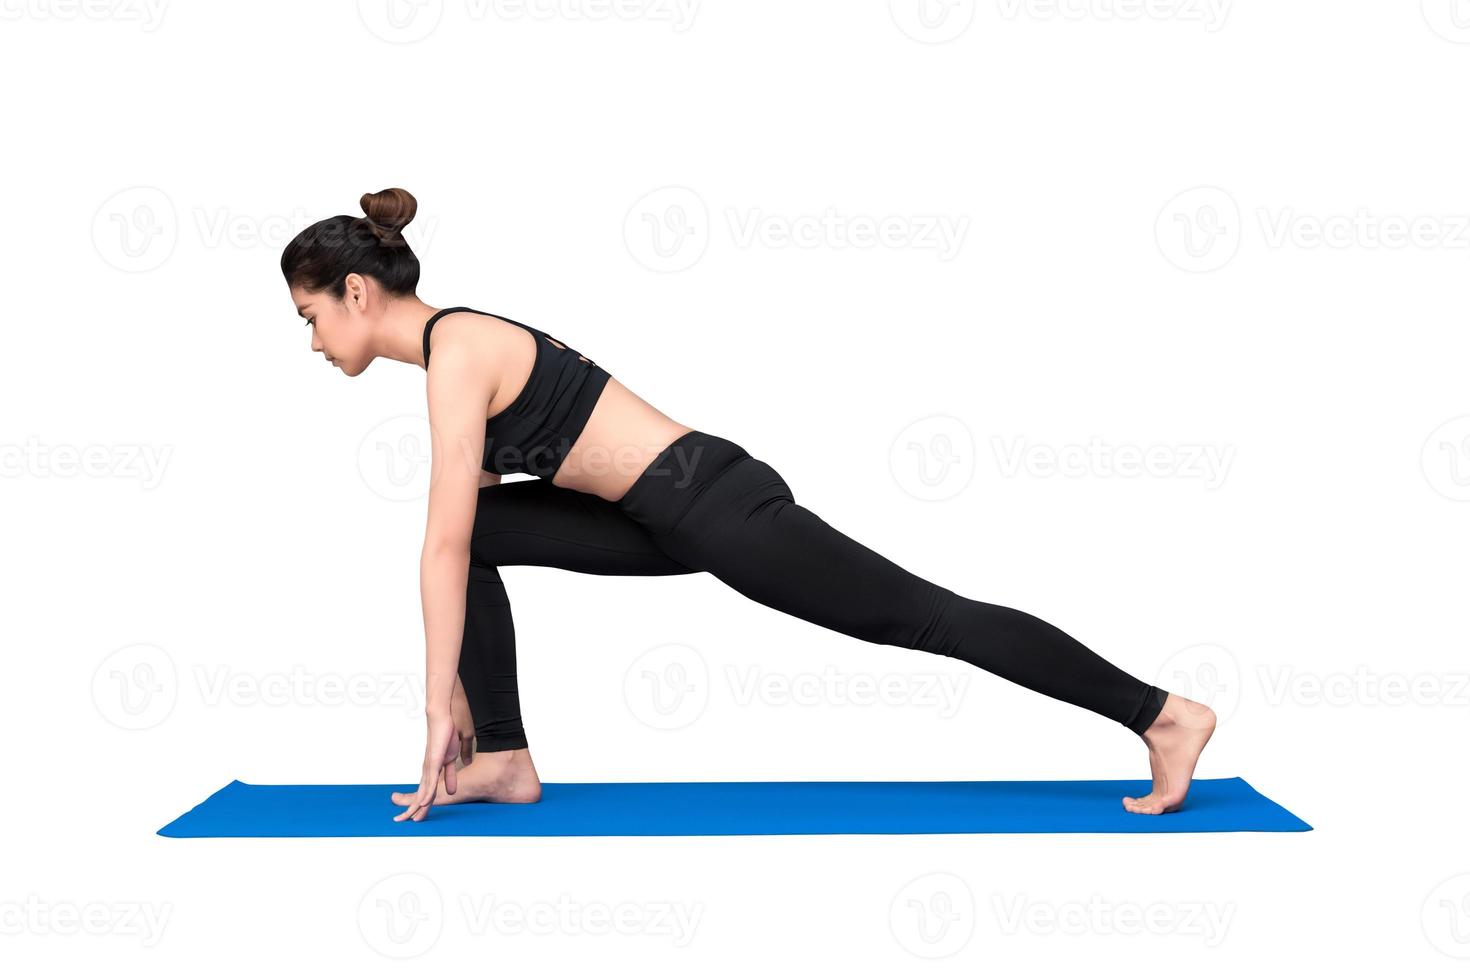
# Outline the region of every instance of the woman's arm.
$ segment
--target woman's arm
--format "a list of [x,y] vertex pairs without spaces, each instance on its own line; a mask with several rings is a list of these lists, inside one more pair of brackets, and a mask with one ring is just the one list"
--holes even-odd
[[482,335],[464,335],[449,326],[454,313],[440,322],[439,358],[432,360],[427,383],[431,453],[431,467],[427,527],[419,568],[426,641],[426,744],[420,784],[412,804],[392,819],[421,821],[427,815],[438,793],[441,773],[446,793],[453,794],[457,787],[453,698],[465,620],[471,537],[478,496],[488,406],[497,388],[489,348]]
[[431,472],[426,533],[419,567],[426,646],[426,713],[450,717],[463,632],[471,536],[482,475],[481,467],[486,425],[486,408],[495,394],[494,374],[480,344],[456,344],[452,335],[439,338],[442,357],[432,361],[427,385],[431,451]]

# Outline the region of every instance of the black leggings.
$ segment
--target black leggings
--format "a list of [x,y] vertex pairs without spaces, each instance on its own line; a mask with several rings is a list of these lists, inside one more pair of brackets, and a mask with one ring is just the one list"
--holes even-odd
[[510,604],[497,568],[508,565],[539,565],[601,575],[669,575],[708,572],[754,601],[862,640],[957,658],[1030,689],[1099,713],[1142,735],[1160,713],[1166,692],[1126,673],[1057,628],[1029,613],[960,596],[913,574],[837,530],[794,500],[791,490],[774,469],[729,440],[694,429],[673,442],[658,455],[618,502],[556,486],[548,480],[524,480],[481,488],[475,516],[459,674],[475,723],[479,752],[527,747],[517,688],[515,635]]

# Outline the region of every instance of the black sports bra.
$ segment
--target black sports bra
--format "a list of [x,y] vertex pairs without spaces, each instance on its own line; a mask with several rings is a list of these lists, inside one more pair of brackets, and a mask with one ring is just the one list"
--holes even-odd
[[504,320],[532,333],[537,345],[532,370],[520,393],[508,407],[487,419],[482,469],[499,475],[522,472],[548,480],[552,479],[583,429],[611,375],[606,370],[572,348],[555,346],[552,335],[509,318],[464,307],[449,307],[436,312],[426,323],[423,334],[424,363],[427,370],[430,352],[430,333],[438,318],[453,312],[471,312]]

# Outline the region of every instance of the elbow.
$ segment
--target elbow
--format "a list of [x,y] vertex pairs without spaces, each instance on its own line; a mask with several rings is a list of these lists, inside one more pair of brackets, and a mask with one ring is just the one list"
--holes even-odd
[[421,555],[421,563],[427,563],[440,560],[468,561],[470,550],[469,541],[442,537],[429,537],[425,541]]

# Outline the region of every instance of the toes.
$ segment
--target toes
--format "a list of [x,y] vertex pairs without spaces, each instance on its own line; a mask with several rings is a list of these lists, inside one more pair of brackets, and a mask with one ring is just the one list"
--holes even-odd
[[1124,808],[1133,813],[1155,815],[1166,810],[1154,794],[1141,798],[1123,797]]

